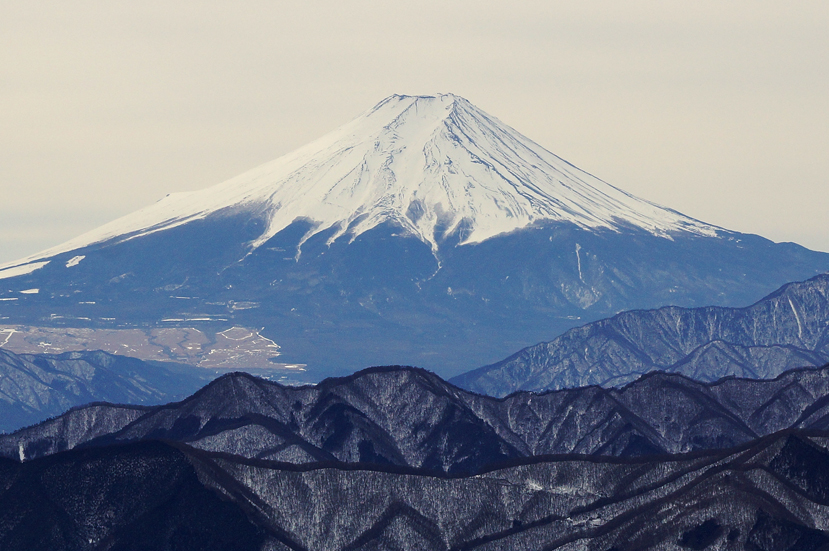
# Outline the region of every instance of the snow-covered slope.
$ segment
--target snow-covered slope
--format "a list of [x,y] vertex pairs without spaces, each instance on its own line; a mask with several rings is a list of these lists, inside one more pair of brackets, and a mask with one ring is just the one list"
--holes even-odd
[[458,231],[461,243],[474,243],[542,221],[567,221],[583,228],[639,228],[661,237],[677,231],[712,236],[720,229],[630,195],[569,164],[526,137],[456,95],[446,94],[435,96],[390,96],[356,119],[307,146],[218,185],[198,192],[171,194],[154,205],[124,217],[52,249],[5,266],[15,266],[117,237],[133,237],[172,227],[227,209],[264,213],[268,222],[265,232],[251,243],[253,249],[301,217],[312,220],[315,226],[305,238],[335,227],[331,242],[342,236],[348,228],[351,239],[385,222],[392,221],[437,250],[442,237]]

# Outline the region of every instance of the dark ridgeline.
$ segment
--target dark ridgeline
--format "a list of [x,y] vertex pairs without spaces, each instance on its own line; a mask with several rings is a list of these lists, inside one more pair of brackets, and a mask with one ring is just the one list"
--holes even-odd
[[327,380],[315,386],[289,387],[241,373],[223,376],[182,402],[152,407],[94,405],[76,408],[52,420],[0,437],[0,454],[6,457],[32,459],[80,446],[91,447],[158,439],[184,443],[195,448],[249,458],[293,463],[340,462],[407,467],[442,473],[468,475],[498,464],[522,458],[573,453],[600,456],[627,457],[681,453],[737,446],[784,429],[829,430],[829,368],[792,370],[773,380],[725,379],[715,383],[700,383],[677,374],[652,373],[619,390],[590,387],[535,394],[522,391],[501,400],[464,391],[420,368],[371,368],[348,377]]
[[642,374],[657,370],[680,373],[697,380],[712,381],[728,375],[751,378],[772,378],[791,368],[824,365],[829,359],[829,275],[819,275],[807,281],[788,284],[754,304],[744,308],[725,308],[719,307],[689,308],[667,307],[654,310],[633,310],[570,330],[553,340],[524,349],[502,361],[450,379],[452,383],[470,390],[495,396],[505,396],[518,390],[536,391],[589,385],[618,386],[634,380]]
[[157,441],[134,445],[73,451],[22,464],[5,460],[0,461],[0,550],[81,550],[85,549],[201,551],[211,549],[242,551],[258,551],[265,539],[264,531],[248,518],[238,504],[226,499],[201,482],[187,453]]
[[562,549],[628,550],[680,548],[693,549],[818,550],[829,544],[825,524],[829,511],[829,366],[788,372],[773,380],[728,379],[704,384],[676,374],[652,373],[621,389],[590,387],[537,394],[521,392],[500,400],[458,389],[428,371],[414,368],[375,368],[308,387],[287,387],[242,373],[224,375],[182,402],[152,407],[97,405],[76,408],[56,418],[0,438],[0,518],[0,549],[245,549],[281,550]]
[[76,449],[24,462],[0,459],[0,547],[5,551],[52,549],[196,549],[281,550],[564,549],[628,550],[680,548],[785,551],[820,550],[829,543],[829,533],[820,530],[829,514],[829,432],[797,429],[779,432],[727,450],[711,450],[682,455],[631,458],[564,456],[517,459],[479,471],[475,476],[454,476],[409,467],[337,463],[288,464],[200,450],[172,442],[146,441]]

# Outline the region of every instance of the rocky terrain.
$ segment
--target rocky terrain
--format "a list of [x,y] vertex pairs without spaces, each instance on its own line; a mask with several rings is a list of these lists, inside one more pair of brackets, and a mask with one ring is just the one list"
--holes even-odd
[[240,509],[201,482],[186,455],[164,444],[146,443],[139,446],[90,450],[60,454],[38,461],[22,463],[0,460],[0,547],[5,551],[17,550],[100,549],[127,550],[259,550],[264,539],[264,532],[250,521]]
[[27,462],[0,460],[0,547],[9,551],[44,549],[313,550],[595,550],[742,549],[756,551],[817,551],[829,545],[829,433],[798,430],[777,433],[728,450],[662,457],[620,459],[583,456],[533,458],[459,477],[412,469],[346,464],[298,466],[201,451],[181,444],[146,442],[74,450]]
[[537,393],[519,392],[501,400],[460,390],[424,369],[376,368],[309,387],[288,387],[241,373],[224,375],[184,401],[155,407],[93,404],[0,438],[0,549],[71,549],[408,550],[510,550],[514,549],[597,550],[735,549],[773,551],[822,550],[829,544],[829,366],[789,371],[773,380],[726,379],[712,383],[696,382],[678,374],[653,373],[620,389],[593,387]]
[[570,330],[553,340],[527,348],[498,363],[483,367],[451,379],[458,386],[494,396],[505,396],[520,389],[538,391],[587,385],[619,386],[653,370],[680,373],[697,380],[712,381],[729,375],[751,378],[773,378],[788,369],[804,366],[819,366],[829,362],[829,275],[821,275],[807,281],[788,284],[754,304],[744,308],[705,307],[701,308],[666,307],[654,310],[633,310]]

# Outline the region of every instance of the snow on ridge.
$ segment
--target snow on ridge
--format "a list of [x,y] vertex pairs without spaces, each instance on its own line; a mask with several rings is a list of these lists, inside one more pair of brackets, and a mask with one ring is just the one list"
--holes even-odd
[[0,270],[0,279],[5,279],[29,274],[47,265],[51,261],[43,261],[34,263],[22,264],[18,262],[14,266],[6,268]]
[[25,259],[31,261],[112,239],[121,240],[171,228],[228,208],[266,215],[268,229],[251,244],[256,247],[301,217],[317,223],[309,236],[335,227],[334,240],[349,232],[352,238],[382,223],[392,220],[437,250],[441,237],[438,227],[449,233],[463,227],[462,243],[474,243],[545,220],[568,221],[584,228],[607,228],[615,231],[630,225],[664,237],[678,231],[713,236],[719,229],[626,193],[573,166],[460,97],[450,94],[431,96],[390,96],[351,122],[300,149],[215,186],[196,192],[172,194],[155,204],[96,229],[59,246]]

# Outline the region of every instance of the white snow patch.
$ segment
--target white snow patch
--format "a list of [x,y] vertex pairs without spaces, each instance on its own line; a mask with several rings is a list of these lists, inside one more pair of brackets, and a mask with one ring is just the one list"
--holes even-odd
[[581,246],[577,243],[576,242],[575,249],[576,255],[578,268],[579,278],[582,283],[584,283],[584,281],[581,266],[580,254]]
[[798,327],[798,335],[801,342],[803,338],[803,328],[801,320],[797,310],[794,305],[790,297],[786,297],[788,298],[788,302],[794,314]]
[[22,294],[37,294],[39,293],[39,289],[37,288],[30,288],[32,289],[22,290],[19,292]]
[[290,369],[300,371],[306,371],[305,364],[281,364],[281,367],[285,369]]
[[44,261],[42,262],[36,262],[12,267],[0,270],[0,279],[4,279],[29,274],[49,264],[49,261]]
[[527,482],[527,486],[529,490],[534,491],[539,491],[543,489],[543,486],[537,482],[532,480],[528,480]]
[[78,255],[80,256],[75,256],[70,259],[70,260],[66,262],[65,266],[68,268],[78,265],[85,257],[85,255]]

